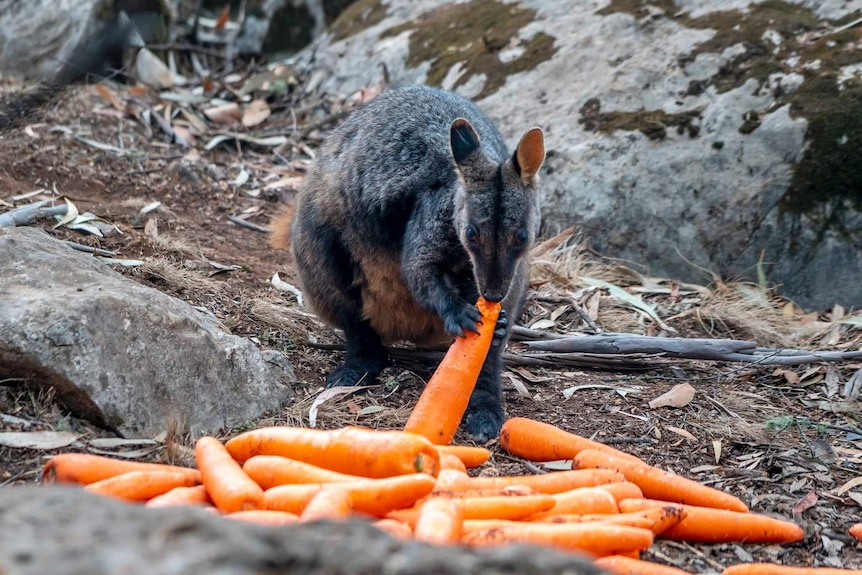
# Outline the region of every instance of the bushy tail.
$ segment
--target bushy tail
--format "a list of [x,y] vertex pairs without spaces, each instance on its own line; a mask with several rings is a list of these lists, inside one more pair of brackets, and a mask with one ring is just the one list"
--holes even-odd
[[273,249],[280,249],[289,250],[291,245],[290,230],[296,207],[292,204],[283,204],[270,222],[269,226],[270,232],[269,244]]

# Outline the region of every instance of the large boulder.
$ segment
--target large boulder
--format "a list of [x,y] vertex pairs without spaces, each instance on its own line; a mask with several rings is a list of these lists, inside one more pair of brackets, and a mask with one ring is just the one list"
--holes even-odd
[[445,550],[415,541],[397,541],[365,522],[316,522],[277,528],[249,524],[214,516],[198,508],[145,508],[86,493],[78,487],[9,487],[0,489],[0,573],[23,575],[50,573],[76,575],[162,575],[185,574],[235,575],[267,573],[289,573],[293,575],[516,575],[598,575],[604,572],[578,556],[545,548],[514,545],[496,549],[474,550],[454,546]]
[[101,262],[66,245],[36,228],[0,228],[0,379],[54,390],[57,400],[77,414],[127,435],[153,435],[173,425],[197,434],[214,432],[246,422],[292,398],[293,371],[282,354],[272,351],[262,353],[251,341],[230,334],[216,319],[175,298],[125,278]]
[[550,233],[575,224],[604,255],[626,258],[646,267],[651,274],[688,280],[703,279],[705,269],[724,277],[754,277],[760,259],[769,280],[803,306],[862,305],[862,150],[862,51],[857,27],[840,28],[860,15],[862,0],[709,1],[703,0],[657,0],[653,2],[550,0],[474,0],[442,3],[435,0],[360,0],[346,10],[325,35],[297,59],[312,75],[309,89],[346,94],[381,80],[383,65],[397,84],[426,83],[450,88],[478,100],[511,141],[533,124],[546,130],[548,154],[543,183],[545,230]]

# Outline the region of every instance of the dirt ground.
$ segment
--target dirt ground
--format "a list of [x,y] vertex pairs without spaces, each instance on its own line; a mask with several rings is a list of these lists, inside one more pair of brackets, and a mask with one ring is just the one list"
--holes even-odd
[[[112,107],[91,86],[70,91],[26,124],[0,135],[0,200],[0,214],[10,208],[12,197],[40,189],[70,198],[81,212],[90,211],[122,231],[100,238],[61,227],[51,231],[55,236],[117,252],[121,258],[144,260],[144,265],[118,269],[131,278],[213,311],[235,334],[251,338],[262,347],[284,351],[296,367],[298,402],[248,425],[308,424],[309,410],[322,388],[325,374],[339,361],[339,352],[308,346],[309,337],[322,344],[340,344],[339,335],[297,310],[294,295],[274,289],[269,280],[277,271],[283,281],[295,284],[289,254],[268,248],[266,234],[230,222],[228,216],[239,216],[263,228],[290,193],[290,185],[265,187],[278,179],[299,176],[308,156],[299,145],[274,150],[236,142],[205,150],[201,141],[191,153]],[[781,372],[772,367],[690,361],[650,362],[641,370],[592,369],[575,365],[511,368],[504,377],[508,414],[541,420],[615,446],[654,464],[741,496],[754,510],[794,519],[806,528],[806,540],[794,545],[703,545],[658,541],[645,556],[698,573],[718,571],[732,563],[763,560],[796,565],[839,566],[862,569],[862,545],[846,535],[849,524],[862,521],[862,436],[860,411],[831,410],[825,381],[831,377],[846,381],[862,364],[847,363],[828,371],[823,365],[804,365]],[[402,425],[429,369],[410,370],[402,364],[386,369],[377,386],[364,393],[333,398],[319,407],[317,425],[328,428],[351,423],[391,429]],[[0,431],[75,430],[91,438],[111,435],[72,416],[50,399],[12,384],[0,388]],[[0,485],[38,483],[42,462],[54,452],[0,447]],[[730,321],[697,322],[693,313],[662,316],[684,336],[746,337],[744,313],[736,328]],[[615,332],[628,325],[632,332],[657,334],[651,321],[629,307],[612,305],[603,298],[597,323]],[[537,279],[522,324],[552,318],[553,329],[566,329],[546,283]],[[147,459],[188,460],[189,438],[173,432],[157,439],[166,446],[140,454]],[[493,459],[477,471],[483,474],[528,473],[535,469],[506,454],[492,441]],[[690,383],[698,392],[683,408],[649,408],[648,402],[681,383]],[[845,325],[830,342],[859,350],[860,329]],[[142,216],[140,209],[158,200],[160,207]],[[43,220],[35,224],[49,231],[55,222]],[[241,182],[243,169],[252,175],[251,184]],[[93,141],[123,149],[100,149]],[[225,437],[240,430],[224,430]]]

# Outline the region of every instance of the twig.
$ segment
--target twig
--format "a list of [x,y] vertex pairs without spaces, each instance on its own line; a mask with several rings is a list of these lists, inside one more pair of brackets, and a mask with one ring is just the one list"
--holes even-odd
[[267,228],[247,221],[235,216],[228,215],[227,218],[230,221],[240,226],[257,232],[264,233],[268,233],[271,231]]
[[0,228],[7,227],[14,227],[29,224],[42,217],[65,214],[69,208],[65,205],[61,205],[50,207],[44,207],[50,200],[41,200],[20,208],[15,209],[0,215]]
[[87,253],[91,253],[97,255],[107,257],[114,257],[118,255],[118,252],[111,251],[84,245],[73,242],[67,240],[65,243],[70,247],[75,250]]
[[151,50],[155,51],[160,50],[184,51],[195,52],[218,58],[226,58],[226,54],[221,51],[193,44],[181,43],[166,43],[162,44],[153,44],[146,46]]
[[858,18],[850,22],[837,28],[826,33],[827,35],[836,34],[844,31],[848,29],[856,26],[862,22],[862,18]]
[[854,360],[862,358],[862,351],[818,351],[787,349],[759,348],[754,342],[728,339],[684,338],[675,338],[644,336],[629,334],[609,333],[607,334],[563,337],[551,340],[522,341],[522,344],[535,351],[547,351],[562,354],[574,353],[615,355],[620,354],[649,354],[664,357],[733,362],[742,362],[765,365],[797,365],[820,362],[838,362]]
[[574,309],[581,319],[590,329],[594,333],[598,334],[603,332],[603,331],[576,300],[574,297],[546,296],[537,296],[535,300],[550,303],[567,303]]
[[[642,371],[655,368],[655,365],[651,365],[623,356],[603,356],[595,354],[568,354],[524,355],[508,352],[503,354],[504,366],[539,366],[552,369],[564,366],[584,367],[600,369],[614,369],[624,371]],[[397,364],[418,365],[429,366],[440,361],[445,352],[432,350],[385,347],[386,352]],[[342,344],[327,344],[310,342],[306,344],[312,348],[330,351],[344,351],[346,347]]]
[[150,116],[158,125],[163,132],[171,138],[178,145],[182,147],[189,147],[189,143],[179,134],[173,129],[169,122],[162,117],[159,113],[151,110]]

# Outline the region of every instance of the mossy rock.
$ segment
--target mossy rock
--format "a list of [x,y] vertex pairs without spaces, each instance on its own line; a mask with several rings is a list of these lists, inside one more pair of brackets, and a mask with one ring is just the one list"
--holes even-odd
[[[492,0],[474,0],[463,4],[447,4],[424,14],[415,20],[387,30],[382,36],[391,36],[410,31],[409,52],[406,63],[411,67],[416,67],[426,62],[430,63],[426,84],[439,87],[452,67],[460,64],[463,69],[461,76],[455,81],[453,88],[461,87],[476,75],[485,75],[485,83],[475,98],[480,99],[494,93],[505,83],[507,76],[533,69],[541,63],[550,59],[556,53],[555,38],[541,31],[525,42],[518,38],[518,31],[536,18],[536,11],[517,4],[506,4]],[[513,59],[501,58],[501,51],[512,46],[521,52]]]

